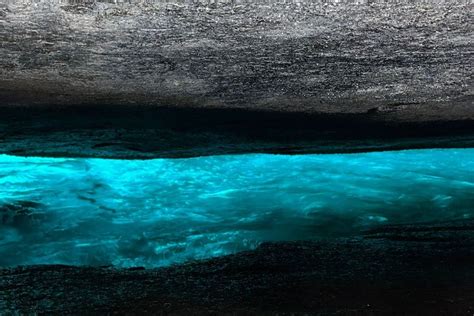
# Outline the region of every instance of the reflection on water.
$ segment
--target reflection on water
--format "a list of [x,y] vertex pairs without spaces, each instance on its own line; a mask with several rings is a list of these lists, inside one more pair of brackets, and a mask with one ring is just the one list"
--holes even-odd
[[398,223],[469,218],[474,215],[474,149],[455,150],[425,150],[336,155],[308,155],[286,156],[260,154],[138,161],[95,159],[25,158],[0,155],[0,266],[41,263],[134,266],[160,266],[183,261],[221,255],[254,248],[262,241],[308,239],[320,237],[347,236],[381,223]]

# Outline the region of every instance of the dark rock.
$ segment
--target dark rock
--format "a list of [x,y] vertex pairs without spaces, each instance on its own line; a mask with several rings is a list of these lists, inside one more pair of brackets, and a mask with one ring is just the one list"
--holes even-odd
[[315,114],[251,111],[247,110],[154,108],[90,106],[86,107],[38,108],[3,108],[0,118],[0,153],[29,156],[107,157],[114,158],[143,159],[161,157],[190,157],[194,156],[256,152],[292,154],[313,153],[337,153],[403,149],[472,147],[474,143],[474,121],[466,119],[458,121],[406,122],[386,119],[386,115],[398,112],[350,114]]
[[[396,315],[405,314],[426,314],[447,315],[472,313],[474,298],[474,244],[472,220],[454,223],[384,226],[364,237],[346,238],[295,242],[265,243],[255,250],[218,258],[158,269],[116,269],[109,267],[32,266],[0,270],[0,305],[6,313],[73,314],[182,314],[283,314],[287,313],[323,315],[346,314]],[[385,238],[386,234],[402,237],[415,231],[423,231],[435,237],[439,234],[450,237],[443,241],[396,238]],[[465,235],[458,235],[461,226]]]
[[43,206],[39,203],[31,201],[16,201],[13,203],[9,203],[0,205],[0,225],[13,227],[22,230],[29,229],[39,221],[43,218],[42,208]]

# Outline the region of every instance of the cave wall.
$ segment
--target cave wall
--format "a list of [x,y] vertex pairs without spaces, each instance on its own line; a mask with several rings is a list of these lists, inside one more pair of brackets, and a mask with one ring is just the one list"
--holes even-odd
[[[472,64],[473,6],[472,1],[381,1],[358,1],[350,3],[335,1],[137,1],[118,2],[91,1],[10,0],[0,5],[0,89],[2,152],[24,154],[72,155],[82,152],[91,155],[103,155],[104,144],[119,144],[124,152],[130,154],[124,142],[134,142],[146,156],[175,155],[164,152],[157,147],[184,147],[172,145],[184,137],[189,145],[189,154],[289,149],[293,146],[305,151],[318,151],[327,139],[331,146],[341,146],[350,151],[355,147],[336,139],[370,141],[386,147],[386,134],[396,138],[394,146],[410,147],[409,142],[397,140],[406,136],[424,138],[428,135],[447,137],[442,142],[462,147],[466,142],[450,138],[452,134],[464,136],[473,132]],[[190,117],[182,114],[181,108],[194,109],[196,117],[212,117],[190,124],[196,127],[191,138],[177,132]],[[259,121],[251,123],[255,111],[269,113],[304,113],[303,129],[296,123],[300,118],[276,121],[266,115],[257,115]],[[163,108],[174,110],[174,129],[163,129]],[[221,110],[238,109],[244,111],[233,120],[229,114],[209,114],[210,109]],[[362,127],[367,133],[353,138],[346,130],[359,131]],[[266,125],[278,126],[285,131],[263,130]],[[156,123],[145,118],[155,110],[153,117],[162,117]],[[437,141],[427,140],[425,146],[435,146]],[[116,149],[112,149],[111,156],[121,156]],[[32,109],[40,114],[24,114]],[[246,138],[249,129],[257,131]],[[110,118],[105,124],[103,116]]]

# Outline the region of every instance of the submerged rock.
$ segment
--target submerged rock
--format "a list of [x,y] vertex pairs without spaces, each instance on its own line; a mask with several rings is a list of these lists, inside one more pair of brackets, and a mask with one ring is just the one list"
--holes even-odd
[[13,203],[8,203],[0,205],[0,217],[1,219],[0,224],[3,226],[8,226],[16,228],[21,230],[26,229],[30,227],[36,223],[42,216],[41,208],[44,207],[39,203],[31,201],[16,201]]

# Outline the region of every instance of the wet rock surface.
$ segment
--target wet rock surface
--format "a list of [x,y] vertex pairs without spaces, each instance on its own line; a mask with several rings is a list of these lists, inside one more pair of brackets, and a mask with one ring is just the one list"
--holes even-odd
[[[406,314],[433,313],[438,315],[467,314],[473,313],[474,291],[473,283],[474,247],[472,220],[445,223],[417,224],[382,227],[353,238],[263,244],[256,250],[204,261],[200,261],[159,269],[117,269],[110,267],[33,266],[0,270],[0,306],[5,312],[20,313],[100,314],[107,313],[130,314],[278,314],[292,313],[326,315],[345,314]],[[415,233],[424,233],[421,239],[412,238]]]
[[41,204],[35,202],[29,201],[18,201],[14,203],[4,204],[0,204],[0,222],[2,225],[14,227],[19,228],[27,227],[33,224],[37,220],[41,217],[41,213],[37,211],[41,209]]

